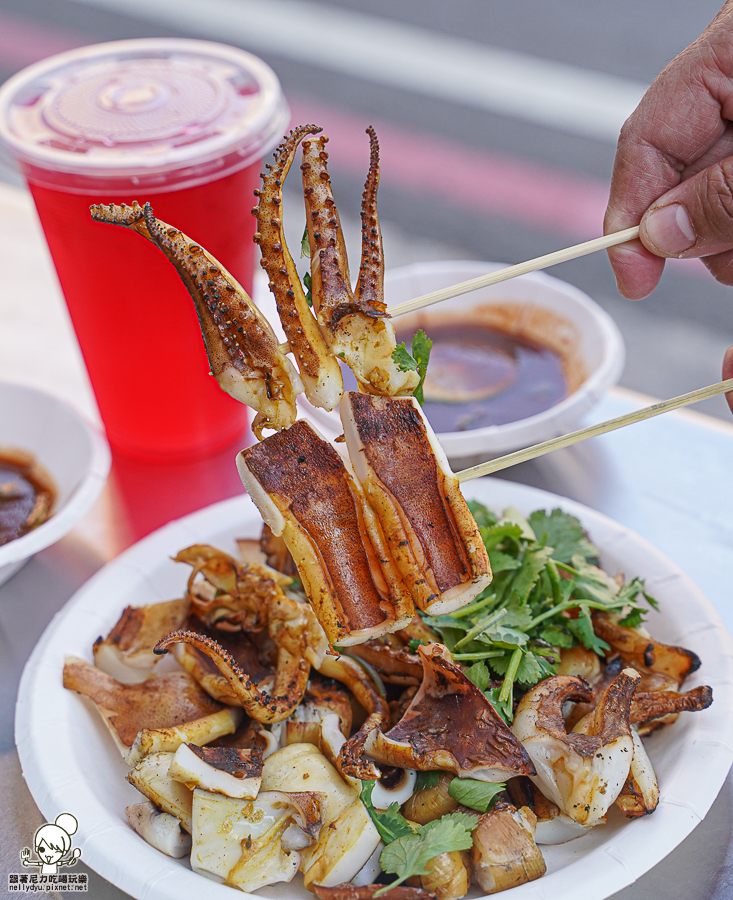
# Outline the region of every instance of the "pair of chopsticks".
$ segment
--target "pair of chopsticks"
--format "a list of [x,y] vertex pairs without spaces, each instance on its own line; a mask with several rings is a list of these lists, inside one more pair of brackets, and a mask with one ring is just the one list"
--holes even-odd
[[[702,400],[733,390],[733,378],[726,380],[585,428],[488,461],[456,473],[459,482],[465,482],[541,456],[554,450],[570,446],[576,443]],[[403,315],[448,299],[534,271],[542,269],[635,239],[639,234],[639,226],[627,229],[586,242],[499,270],[489,275],[479,277],[398,304],[388,310],[392,317]]]

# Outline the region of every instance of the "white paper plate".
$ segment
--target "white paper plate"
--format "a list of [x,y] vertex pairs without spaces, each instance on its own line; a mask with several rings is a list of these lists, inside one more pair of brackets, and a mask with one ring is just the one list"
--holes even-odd
[[[166,600],[183,594],[189,567],[173,563],[169,557],[187,545],[205,541],[233,553],[235,537],[257,537],[262,521],[248,497],[220,503],[172,523],[137,544],[94,576],[52,621],[29,660],[21,681],[16,718],[16,739],[24,775],[35,801],[49,822],[63,811],[76,815],[80,826],[73,842],[82,849],[82,860],[108,880],[139,900],[235,900],[234,889],[214,883],[192,873],[185,863],[169,859],[146,844],[127,826],[123,808],[141,797],[124,779],[127,769],[96,712],[79,696],[62,688],[63,659],[68,653],[91,659],[91,645],[98,635],[108,633],[124,607]],[[613,814],[608,824],[569,844],[542,848],[549,868],[546,877],[512,890],[512,899],[600,900],[627,886],[675,848],[706,814],[723,784],[733,759],[733,642],[709,601],[673,563],[635,534],[590,509],[542,491],[494,479],[469,484],[465,493],[498,510],[512,504],[523,512],[560,507],[578,516],[601,551],[605,569],[646,578],[648,590],[659,599],[663,613],[650,615],[649,630],[659,639],[695,650],[704,662],[686,685],[712,684],[715,700],[709,711],[682,715],[677,723],[646,740],[660,782],[662,799],[655,815],[631,822]],[[296,883],[263,889],[258,896],[281,898],[312,898]]]

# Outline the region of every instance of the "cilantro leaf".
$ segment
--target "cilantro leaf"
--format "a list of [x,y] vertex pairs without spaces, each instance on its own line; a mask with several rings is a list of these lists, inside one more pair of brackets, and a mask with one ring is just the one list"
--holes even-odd
[[478,661],[464,672],[466,677],[470,680],[482,691],[486,691],[490,684],[490,674],[485,663]]
[[306,272],[303,278],[303,283],[306,288],[306,301],[311,309],[313,305],[312,292],[312,279],[310,273]]
[[550,625],[540,631],[540,638],[552,646],[563,649],[572,647],[575,643],[572,635],[565,629],[554,625]]
[[392,358],[400,371],[417,371],[419,375],[419,383],[412,394],[422,406],[424,402],[424,395],[423,388],[433,341],[428,338],[424,331],[420,328],[413,337],[411,344],[412,354],[408,351],[404,342],[396,346],[392,354]]
[[415,792],[428,788],[435,787],[439,782],[439,771],[418,771]]
[[507,725],[511,725],[513,718],[512,706],[510,701],[504,701],[500,699],[501,687],[494,687],[485,692],[487,698],[497,713]]
[[459,803],[465,806],[483,813],[487,812],[498,794],[506,788],[504,783],[490,783],[468,778],[454,778],[450,783],[448,791],[449,795]]
[[610,649],[609,645],[604,641],[596,636],[593,629],[589,612],[586,607],[581,606],[578,618],[567,620],[567,626],[570,631],[586,649],[591,650],[602,656],[605,651]]
[[414,875],[427,874],[427,865],[434,857],[447,852],[466,850],[472,846],[472,831],[478,826],[478,817],[462,812],[454,812],[420,827],[417,833],[404,836],[392,841],[386,845],[380,857],[380,866],[385,873],[399,875],[395,881],[376,892],[375,897],[402,883]]
[[588,540],[581,524],[577,518],[557,508],[549,514],[542,510],[535,511],[529,518],[529,522],[538,538],[543,539],[545,544],[553,548],[552,556],[556,561],[569,563],[576,553],[581,553],[587,560],[596,560],[598,556],[598,551]]
[[483,528],[490,527],[497,524],[498,520],[495,514],[482,504],[477,501],[469,500],[467,504],[479,528]]
[[404,372],[417,370],[418,364],[407,349],[404,342],[395,347],[392,353],[392,359],[397,366],[399,370]]
[[417,364],[417,369],[420,379],[418,384],[414,391],[414,396],[422,406],[424,402],[424,385],[433,341],[425,335],[425,332],[420,328],[412,338],[412,355]]
[[496,575],[502,572],[514,570],[520,568],[522,564],[521,561],[514,556],[496,549],[492,549],[489,555],[492,571]]
[[618,621],[619,626],[631,628],[638,628],[644,620],[644,611],[637,607],[631,610],[629,614]]
[[526,550],[523,560],[512,585],[513,589],[517,594],[521,602],[525,602],[552,554],[552,548],[536,546]]
[[301,258],[310,258],[310,246],[308,230],[307,223],[302,236],[301,243],[301,250],[300,252]]
[[386,811],[377,811],[374,807],[371,799],[375,781],[363,781],[360,796],[382,840],[386,844],[406,836],[414,835],[414,830],[407,821],[399,812],[399,806],[397,802],[392,803]]

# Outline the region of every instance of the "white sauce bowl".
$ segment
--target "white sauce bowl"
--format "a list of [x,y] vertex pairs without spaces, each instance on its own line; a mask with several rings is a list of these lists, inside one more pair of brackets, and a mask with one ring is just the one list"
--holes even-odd
[[31,556],[53,544],[69,533],[89,510],[100,494],[109,472],[111,459],[108,445],[101,433],[64,402],[44,392],[19,384],[0,382],[0,450],[16,448],[30,452],[53,478],[57,492],[52,514],[47,521],[25,535],[0,546],[0,585],[16,573]]

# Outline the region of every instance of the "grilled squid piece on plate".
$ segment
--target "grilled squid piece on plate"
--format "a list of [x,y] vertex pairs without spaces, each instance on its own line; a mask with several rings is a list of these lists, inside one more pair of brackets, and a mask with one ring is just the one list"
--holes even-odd
[[[122,755],[126,756],[139,733],[145,729],[171,729],[222,711],[222,705],[211,698],[184,672],[155,676],[143,684],[121,684],[99,669],[82,659],[68,656],[64,663],[63,680],[64,687],[89,697],[100,713]],[[230,720],[230,730],[234,731],[237,722]]]
[[432,615],[447,614],[471,602],[491,581],[491,570],[487,553],[476,524],[460,491],[459,485],[431,428],[414,398],[395,399],[348,392],[342,401],[340,411],[347,445],[354,470],[379,520],[396,564],[420,609]]
[[301,864],[301,849],[311,846],[322,830],[328,798],[323,794],[311,791],[294,793],[268,790],[261,791],[255,800],[234,799],[196,788],[193,794],[191,866],[193,870],[213,879],[249,892],[274,883],[291,881]]
[[362,254],[360,271],[355,293],[351,287],[348,260],[338,213],[333,197],[327,168],[326,137],[304,139],[302,171],[310,248],[313,307],[332,353],[345,361],[356,377],[361,390],[382,395],[410,395],[420,381],[416,371],[401,372],[391,357],[396,345],[394,329],[388,317],[383,296],[384,263],[380,229],[377,215],[376,196],[379,178],[378,145],[374,129],[368,131],[371,143],[370,166],[362,202]]
[[156,653],[166,653],[172,645],[183,642],[191,645],[209,657],[223,677],[228,681],[234,699],[252,719],[265,723],[277,723],[287,718],[299,704],[305,692],[311,665],[309,660],[286,651],[279,654],[281,659],[270,691],[261,690],[249,675],[239,667],[235,660],[215,639],[191,631],[178,631],[170,634],[156,645]]
[[507,791],[513,804],[518,808],[525,807],[533,812],[536,820],[534,835],[536,845],[548,845],[565,843],[578,837],[590,830],[591,826],[579,824],[561,811],[559,807],[545,796],[529,778],[517,778],[509,781]]
[[197,788],[239,799],[255,799],[260,789],[263,761],[261,752],[231,748],[215,748],[199,747],[194,744],[184,743],[176,750],[168,770],[168,776],[184,784],[191,790]]
[[157,642],[168,633],[181,627],[189,614],[190,602],[187,597],[166,602],[139,607],[127,606],[118,621],[105,639],[100,636],[93,645],[95,665],[121,683],[142,683],[151,675],[159,657],[154,654],[153,648]]
[[222,389],[258,412],[251,427],[260,438],[263,430],[287,428],[296,418],[295,397],[304,390],[300,377],[292,364],[283,353],[271,326],[258,310],[242,287],[218,261],[183,233],[156,218],[149,204],[142,207],[135,203],[131,205],[95,205],[90,208],[95,221],[128,227],[158,246],[174,266],[194,301],[212,373]]
[[379,763],[418,770],[445,770],[462,777],[491,782],[501,782],[515,775],[534,774],[534,768],[526,751],[483,694],[452,661],[449,651],[440,643],[418,647],[424,669],[423,682],[401,721],[385,734],[373,728],[364,744],[365,752]]
[[125,813],[130,826],[149,844],[169,856],[176,858],[182,858],[190,853],[192,843],[190,835],[182,831],[180,820],[176,817],[157,808],[151,800],[131,805],[125,808]]
[[331,886],[351,880],[363,867],[372,855],[380,842],[379,834],[359,796],[358,788],[346,782],[331,763],[312,744],[290,744],[271,756],[264,762],[262,789],[289,792],[307,790],[320,792],[328,797],[323,826],[315,844],[301,851],[305,887],[309,889],[312,883]]
[[290,428],[240,452],[237,462],[242,482],[275,536],[282,535],[296,563],[307,597],[330,642],[346,646],[400,629],[412,619],[414,609],[410,596],[392,560],[380,528],[369,505],[338,454],[305,420],[300,420]]
[[636,730],[632,729],[631,733],[634,745],[633,756],[628,777],[617,799],[616,803],[627,818],[635,818],[650,814],[656,809],[659,801],[659,787],[653,766],[644,746],[642,739]]
[[261,264],[270,278],[270,289],[274,295],[280,320],[291,350],[296,357],[307,398],[315,406],[330,410],[337,406],[343,392],[343,383],[339,363],[329,351],[318,324],[308,304],[297,270],[287,246],[283,224],[283,206],[282,185],[290,169],[300,142],[306,135],[321,132],[315,125],[304,125],[295,129],[275,151],[275,162],[262,177],[264,187],[255,193],[259,198],[258,206],[252,210],[258,221],[258,230],[254,238],[262,253]]
[[678,687],[688,675],[696,671],[702,665],[699,657],[691,651],[684,648],[665,644],[655,640],[640,630],[619,625],[606,613],[599,611],[594,611],[592,619],[595,634],[610,645],[613,651],[619,653],[626,664],[634,667],[638,666],[657,673],[665,674],[675,679]]
[[523,744],[536,768],[536,775],[533,779],[541,791],[572,819],[582,825],[594,825],[601,821],[621,791],[629,773],[634,746],[629,717],[632,698],[640,677],[634,669],[624,669],[604,692],[595,709],[577,724],[574,733],[567,733],[562,714],[563,702],[570,700],[588,701],[592,696],[592,690],[582,679],[572,676],[550,677],[533,688],[521,699],[514,718],[513,731]]

